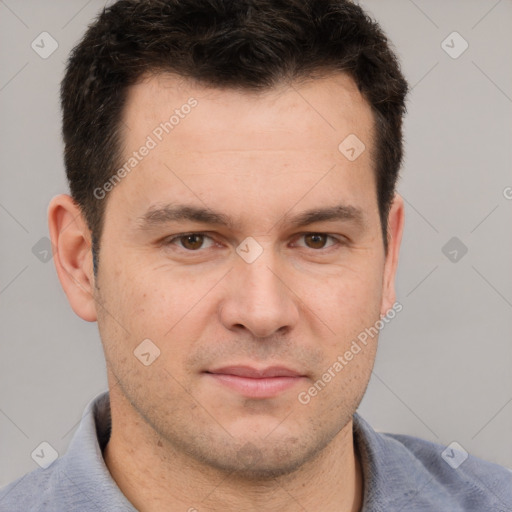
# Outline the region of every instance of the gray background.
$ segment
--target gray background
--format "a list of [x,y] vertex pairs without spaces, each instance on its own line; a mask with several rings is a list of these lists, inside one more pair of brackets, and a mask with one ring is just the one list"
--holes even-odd
[[[512,2],[508,0],[369,0],[362,3],[382,25],[394,43],[411,86],[406,124],[406,157],[399,189],[406,201],[406,225],[398,277],[398,298],[404,309],[382,333],[375,372],[359,412],[378,430],[411,434],[446,445],[455,440],[473,454],[512,468],[512,285],[512,239],[511,232],[512,188]],[[0,218],[1,240],[0,292],[2,332],[0,366],[0,486],[37,467],[29,454],[44,440],[64,453],[86,404],[106,387],[105,366],[96,325],[82,321],[72,311],[58,281],[52,260],[41,262],[47,230],[46,210],[51,197],[67,190],[63,166],[58,93],[66,57],[104,1],[0,0],[0,146]],[[49,31],[60,47],[44,60],[30,46],[42,31]],[[455,60],[446,53],[440,44],[455,30],[469,43],[469,48]],[[461,49],[460,40],[447,40],[453,51]],[[441,250],[452,237],[457,237],[456,245]],[[469,251],[462,257],[462,243]]]

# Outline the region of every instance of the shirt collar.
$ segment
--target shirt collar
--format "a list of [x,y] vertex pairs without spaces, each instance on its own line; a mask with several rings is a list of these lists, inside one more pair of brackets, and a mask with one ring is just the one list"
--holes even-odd
[[69,446],[60,466],[61,477],[96,504],[99,510],[104,510],[105,504],[109,504],[107,509],[122,512],[137,512],[133,506],[121,491],[113,479],[104,461],[102,453],[110,437],[111,423],[109,392],[107,391],[99,395],[87,405],[78,428]]
[[[383,511],[392,510],[413,498],[419,488],[424,485],[424,473],[421,469],[421,464],[399,441],[378,433],[356,412],[353,417],[353,432],[355,449],[360,459],[363,476],[364,494],[362,511]],[[61,476],[82,493],[98,505],[99,510],[108,502],[110,509],[122,512],[137,512],[121,491],[113,479],[104,461],[102,452],[107,444],[111,434],[111,421],[109,391],[100,394],[87,405],[78,428],[60,465]],[[409,482],[405,490],[403,482]]]

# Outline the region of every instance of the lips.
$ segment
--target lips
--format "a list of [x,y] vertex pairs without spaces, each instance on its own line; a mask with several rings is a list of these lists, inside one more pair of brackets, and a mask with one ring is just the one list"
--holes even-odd
[[259,369],[247,366],[228,366],[204,372],[205,376],[212,380],[217,384],[246,397],[253,398],[272,398],[302,382],[306,377],[299,372],[282,366],[275,366]]
[[262,369],[257,369],[246,366],[229,366],[209,371],[206,373],[217,374],[232,375],[234,376],[251,378],[256,379],[282,377],[298,377],[302,376],[300,373],[285,367],[275,366],[269,367]]

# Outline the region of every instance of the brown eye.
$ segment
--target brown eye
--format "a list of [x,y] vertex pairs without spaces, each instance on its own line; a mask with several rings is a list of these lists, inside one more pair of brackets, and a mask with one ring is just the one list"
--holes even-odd
[[199,232],[195,233],[188,233],[176,235],[173,237],[169,238],[164,241],[165,246],[169,247],[174,246],[183,251],[203,253],[204,251],[215,247],[215,240],[206,234]]
[[326,244],[328,239],[328,235],[315,233],[313,233],[304,235],[304,238],[306,246],[313,249],[320,249],[324,248]]
[[204,235],[198,234],[191,234],[189,235],[184,235],[179,238],[181,244],[185,249],[192,250],[197,250],[201,248],[204,242]]

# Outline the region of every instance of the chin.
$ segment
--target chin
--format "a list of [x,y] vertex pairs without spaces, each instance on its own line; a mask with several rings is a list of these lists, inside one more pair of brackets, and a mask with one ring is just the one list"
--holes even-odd
[[[193,456],[203,464],[223,473],[229,474],[230,479],[235,479],[255,481],[269,481],[282,476],[291,474],[298,470],[307,462],[315,458],[327,444],[325,440],[302,439],[292,436],[275,441],[255,440],[238,441],[237,446],[231,445],[223,447],[219,444],[210,444],[210,450],[202,450],[200,446],[195,445]],[[216,450],[212,451],[211,446],[215,446]]]

